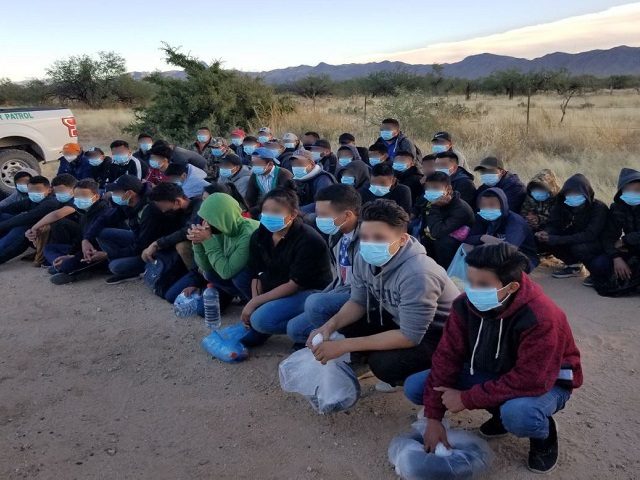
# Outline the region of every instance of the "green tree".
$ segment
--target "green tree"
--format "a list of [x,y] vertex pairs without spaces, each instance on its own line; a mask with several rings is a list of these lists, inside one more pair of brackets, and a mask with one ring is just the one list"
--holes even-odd
[[314,107],[317,98],[321,96],[326,96],[333,93],[334,86],[330,76],[326,75],[310,75],[293,83],[292,88],[293,92],[299,95],[312,100]]

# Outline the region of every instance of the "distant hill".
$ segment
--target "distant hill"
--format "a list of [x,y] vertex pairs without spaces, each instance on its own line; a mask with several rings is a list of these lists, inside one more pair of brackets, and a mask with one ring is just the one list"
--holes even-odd
[[[487,53],[470,56],[457,63],[442,64],[444,76],[474,79],[487,76],[496,71],[511,69],[516,69],[521,71],[554,70],[565,68],[572,74],[589,74],[602,77],[613,75],[640,75],[640,47],[619,46],[608,50],[595,50],[574,54],[559,52],[549,54],[531,60]],[[315,66],[304,65],[262,72],[250,72],[249,75],[262,77],[267,83],[276,84],[289,83],[310,75],[327,75],[334,80],[341,81],[366,76],[375,72],[402,70],[417,74],[425,74],[433,72],[431,65],[419,65],[400,62],[384,61],[360,64],[331,65],[323,62]],[[185,77],[182,71],[170,71],[162,74],[176,78]],[[131,72],[135,79],[143,78],[148,72]]]

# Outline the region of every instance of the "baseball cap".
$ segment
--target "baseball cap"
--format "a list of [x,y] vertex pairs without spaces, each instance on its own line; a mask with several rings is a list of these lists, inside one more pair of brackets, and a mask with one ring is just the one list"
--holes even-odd
[[288,132],[290,133],[285,133],[282,137],[282,141],[285,142],[294,142],[298,141],[298,136],[293,133],[292,133]]
[[326,149],[331,150],[331,145],[329,141],[324,139],[319,139],[311,146],[313,147],[317,147]]
[[483,159],[478,166],[474,168],[474,171],[489,169],[499,169],[504,170],[504,166],[503,161],[495,157],[491,156]]
[[104,151],[99,147],[96,146],[92,146],[86,150],[86,153],[90,153],[95,152],[99,153],[100,155],[104,155]]
[[126,174],[121,176],[112,183],[108,184],[106,187],[106,191],[127,191],[131,190],[138,194],[142,191],[143,187],[143,182],[135,176]]
[[294,151],[291,156],[292,159],[302,159],[306,160],[313,161],[313,157],[310,151],[303,149],[299,149],[295,151]]
[[251,156],[257,156],[264,160],[273,161],[278,164],[280,163],[277,159],[277,152],[272,151],[272,150],[265,147],[258,147]]
[[245,131],[242,129],[239,128],[234,130],[229,134],[232,136],[234,136],[245,137],[246,135]]
[[66,143],[62,148],[62,153],[73,154],[80,154],[82,149],[81,148],[80,144],[76,143]]
[[434,142],[439,140],[443,140],[451,142],[452,140],[451,136],[448,132],[444,131],[440,131],[440,132],[435,133],[431,141],[432,142]]

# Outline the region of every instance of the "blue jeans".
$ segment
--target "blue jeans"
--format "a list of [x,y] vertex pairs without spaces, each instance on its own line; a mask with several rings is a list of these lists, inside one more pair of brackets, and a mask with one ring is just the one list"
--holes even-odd
[[204,276],[208,282],[214,284],[215,288],[232,296],[240,296],[247,301],[252,298],[251,285],[253,276],[248,268],[244,268],[235,276],[230,279],[223,279],[215,272],[205,272]]
[[290,320],[304,311],[305,300],[316,291],[312,290],[303,290],[292,295],[267,302],[256,309],[251,316],[250,320],[251,326],[256,332],[266,335],[279,334],[284,334],[287,330],[287,325]]
[[129,230],[110,228],[105,228],[99,235],[97,239],[99,245],[102,251],[106,253],[109,259],[109,269],[113,274],[118,275],[134,276],[143,273],[145,268],[145,262],[141,259],[140,254],[135,247],[135,234]]
[[46,244],[43,253],[45,258],[48,265],[53,265],[53,263],[58,257],[67,255],[69,253],[71,246],[66,244]]
[[[546,439],[549,434],[549,423],[548,418],[563,409],[571,394],[569,390],[555,385],[549,392],[537,397],[519,397],[504,402],[499,408],[500,417],[505,428],[509,432],[519,437],[527,438]],[[422,405],[424,388],[430,371],[428,370],[410,376],[406,380],[404,386],[405,396],[415,404]],[[473,386],[497,378],[497,375],[485,373],[477,373],[473,376],[468,373],[468,368],[464,368],[458,382],[457,387],[462,390],[468,390]]]
[[[28,230],[28,226],[16,226],[0,237],[0,264],[4,263],[16,257],[26,251],[29,247],[29,243],[25,236],[25,232]],[[5,213],[10,218],[11,216]]]
[[342,307],[350,298],[350,293],[348,290],[344,292],[326,292],[314,293],[307,298],[304,305],[304,312],[297,316],[291,319],[287,325],[287,334],[295,343],[304,344],[312,330],[319,328],[338,312]]

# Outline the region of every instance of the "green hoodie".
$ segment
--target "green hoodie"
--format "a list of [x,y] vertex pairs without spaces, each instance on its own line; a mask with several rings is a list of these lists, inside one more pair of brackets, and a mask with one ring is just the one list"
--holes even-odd
[[215,271],[222,279],[230,279],[237,275],[247,264],[249,257],[249,246],[251,235],[259,226],[259,222],[251,219],[245,219],[241,214],[241,208],[237,201],[229,195],[222,193],[214,193],[203,202],[198,212],[199,216],[205,220],[213,228],[220,232],[201,244],[194,244],[194,250],[195,260],[200,269],[205,272]]

